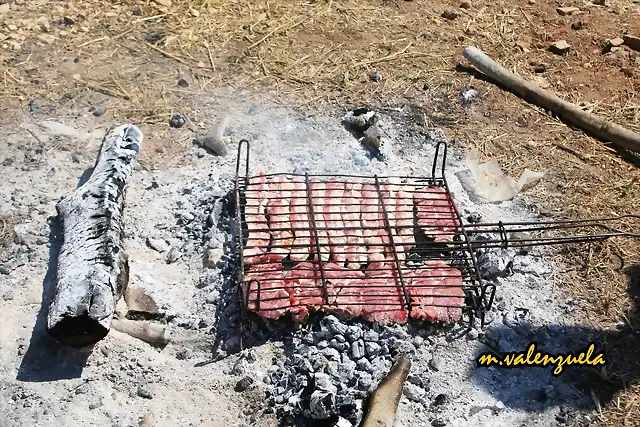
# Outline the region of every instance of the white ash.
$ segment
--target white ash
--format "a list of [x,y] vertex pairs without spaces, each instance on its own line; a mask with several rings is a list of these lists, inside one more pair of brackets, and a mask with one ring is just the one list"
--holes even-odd
[[[570,303],[550,273],[554,266],[544,259],[544,251],[535,250],[513,257],[513,273],[487,279],[497,285],[496,302],[486,318],[492,321],[485,330],[475,327],[463,338],[450,341],[442,331],[426,324],[399,327],[394,335],[358,322],[321,334],[320,318],[312,322],[313,327],[292,331],[279,322],[242,323],[236,292],[237,255],[235,226],[228,196],[236,170],[232,145],[228,157],[200,156],[195,148],[175,166],[163,167],[151,173],[140,169],[131,184],[126,211],[126,242],[133,280],[151,280],[166,319],[177,335],[191,337],[159,351],[120,334],[110,334],[93,354],[80,379],[32,382],[25,386],[12,375],[0,377],[8,385],[0,390],[0,405],[9,416],[9,425],[57,424],[80,425],[91,419],[101,425],[136,425],[142,403],[163,416],[166,425],[199,424],[206,418],[216,425],[270,425],[275,416],[245,404],[254,389],[270,391],[268,411],[280,413],[283,424],[296,413],[309,419],[310,397],[317,388],[309,382],[312,373],[325,373],[335,388],[335,405],[329,396],[330,411],[347,412],[340,418],[337,414],[321,425],[352,423],[361,417],[363,399],[387,372],[394,357],[404,351],[414,355],[409,381],[413,398],[425,391],[421,403],[402,397],[396,423],[398,427],[437,425],[458,426],[507,425],[556,425],[556,417],[572,418],[560,405],[572,406],[581,399],[546,370],[530,369],[509,370],[476,368],[474,360],[479,351],[512,347],[522,352],[532,336],[552,353],[581,344],[579,337],[569,333],[574,318],[566,313],[580,301]],[[55,212],[56,197],[71,190],[99,147],[100,138],[93,139],[76,153],[43,149],[34,150],[32,135],[17,132],[10,139],[6,155],[18,160],[0,168],[1,213],[24,218],[18,229],[22,236],[0,258],[0,292],[6,328],[0,328],[0,339],[10,345],[0,346],[0,355],[7,372],[26,372],[35,377],[53,373],[28,363],[31,354],[53,355],[48,344],[33,345],[43,330],[33,327],[41,303],[42,279],[46,275],[50,229],[47,218]],[[436,142],[447,137],[435,128],[427,139],[414,125],[409,107],[387,114],[380,113],[394,149],[386,163],[370,157],[358,141],[341,126],[339,113],[329,117],[293,114],[290,110],[246,103],[236,95],[201,99],[200,114],[212,118],[222,110],[229,112],[228,141],[251,140],[251,175],[263,170],[271,172],[348,173],[372,176],[404,175],[429,176]],[[463,155],[450,146],[446,175],[460,212],[480,214],[484,222],[536,220],[538,214],[517,195],[516,200],[493,205],[473,203],[455,174],[463,168]],[[206,249],[223,249],[222,261],[209,269],[203,265]],[[234,386],[248,374],[255,380],[245,392],[233,393]],[[73,406],[65,396],[89,377],[87,393],[74,394]],[[136,394],[139,384],[149,385],[153,399],[144,400]],[[148,239],[166,242],[167,250],[160,252],[146,244]],[[165,262],[170,250],[182,255],[171,264]],[[79,123],[75,128],[93,130],[89,123]],[[214,357],[211,352],[216,337],[220,342]],[[136,366],[148,362],[154,372]],[[212,397],[220,409],[210,412]],[[91,416],[75,408],[91,408]],[[312,357],[295,357],[306,350]],[[300,363],[302,376],[291,364]],[[319,348],[336,350],[322,355]],[[260,395],[254,401],[265,404]]]

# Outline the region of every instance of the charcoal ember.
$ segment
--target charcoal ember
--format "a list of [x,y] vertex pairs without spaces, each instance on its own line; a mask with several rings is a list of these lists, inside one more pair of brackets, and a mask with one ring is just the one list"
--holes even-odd
[[356,341],[352,344],[351,351],[353,359],[357,360],[365,356],[366,353],[365,348],[365,343],[361,340],[357,340],[359,341]]
[[364,341],[374,342],[378,342],[379,340],[379,335],[376,331],[372,330],[368,330],[364,331],[363,336]]
[[324,356],[317,354],[309,356],[309,360],[312,365],[314,373],[315,372],[320,372],[324,371],[328,363],[328,361]]
[[[349,344],[345,342],[341,342],[335,338],[329,342],[330,347],[338,351],[343,351],[349,348]],[[336,335],[342,337],[343,340],[345,338],[340,335]]]
[[309,409],[308,413],[310,418],[315,419],[329,419],[335,412],[335,394],[326,391],[316,390],[311,394],[309,401]]
[[304,372],[313,372],[313,367],[309,359],[300,354],[294,354],[292,358],[293,364],[300,370]]
[[409,333],[402,327],[398,325],[393,326],[386,326],[382,332],[383,337],[394,337],[401,340],[406,340],[410,338]]
[[372,356],[376,356],[380,353],[381,347],[380,345],[374,342],[365,342],[365,349],[367,356],[371,357]]
[[377,379],[378,380],[382,379],[388,373],[390,369],[392,364],[390,360],[382,357],[375,358],[371,361],[373,369],[373,372]]
[[314,334],[312,333],[306,333],[302,338],[302,340],[305,344],[312,345],[316,344],[316,338]]
[[371,390],[374,385],[374,380],[371,373],[365,372],[360,372],[360,370],[357,374],[357,381],[358,379],[357,385],[360,390],[367,392]]
[[338,334],[334,336],[334,340],[335,340],[340,343],[346,343],[346,338],[342,335]]
[[531,319],[530,311],[526,309],[522,308],[517,308],[510,311],[504,315],[503,319],[503,323],[507,326],[512,329],[519,334],[525,336],[529,336],[532,330]]
[[514,250],[508,249],[490,248],[492,249],[481,249],[477,251],[476,256],[477,264],[483,277],[489,279],[503,275],[506,273],[512,273],[511,269],[513,265],[513,261],[516,254]]
[[330,376],[335,377],[339,377],[339,366],[340,364],[336,361],[329,361],[326,367],[326,371]]
[[373,372],[373,367],[371,363],[368,359],[363,357],[356,362],[357,369],[360,371],[369,372],[369,373]]
[[322,327],[326,327],[334,335],[338,334],[344,336],[348,330],[348,326],[332,315],[326,315],[320,323]]
[[323,340],[318,342],[317,347],[319,350],[323,350],[329,347],[329,342],[325,340]]
[[403,393],[408,399],[414,402],[419,402],[419,403],[423,402],[426,396],[426,391],[418,386],[407,382],[404,386]]
[[363,332],[361,328],[357,326],[353,325],[352,325],[350,326],[349,326],[346,333],[345,334],[346,339],[350,342],[352,343],[362,338],[363,336]]
[[356,370],[356,362],[348,359],[341,363],[338,369],[338,373],[340,378],[343,382],[347,382],[353,378],[355,374]]
[[340,353],[335,349],[333,348],[325,348],[319,353],[324,356],[329,360],[334,361],[340,361],[341,359]]

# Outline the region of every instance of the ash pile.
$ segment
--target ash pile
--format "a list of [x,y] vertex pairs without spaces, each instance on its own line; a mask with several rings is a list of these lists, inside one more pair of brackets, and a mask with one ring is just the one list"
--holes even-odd
[[[287,425],[309,425],[314,420],[325,420],[332,425],[347,427],[360,424],[365,399],[388,373],[396,359],[403,354],[412,356],[432,332],[431,328],[411,330],[412,325],[397,325],[381,326],[377,324],[370,325],[357,321],[343,322],[333,315],[327,315],[315,319],[307,329],[297,330],[281,344],[284,358],[275,362],[263,380],[265,384],[269,404],[275,407],[279,418]],[[428,378],[414,375],[409,376],[405,389],[405,396],[414,402],[427,403]]]

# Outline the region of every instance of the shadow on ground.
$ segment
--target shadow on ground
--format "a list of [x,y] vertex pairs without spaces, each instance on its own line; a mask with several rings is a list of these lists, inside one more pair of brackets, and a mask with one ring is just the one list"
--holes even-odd
[[[476,367],[469,373],[475,382],[490,393],[507,407],[536,412],[552,407],[571,407],[575,409],[595,409],[614,401],[617,393],[623,390],[640,377],[640,315],[640,265],[635,265],[624,270],[629,280],[628,291],[635,309],[629,323],[622,328],[609,330],[598,330],[590,327],[553,325],[531,330],[527,333],[517,326],[501,324],[489,327],[486,331],[484,352],[493,353],[498,359],[510,351],[524,352],[532,341],[537,344],[537,349],[555,355],[570,353],[577,355],[592,343],[596,346],[591,360],[595,359],[598,353],[603,353],[606,364],[595,367],[566,366],[558,377],[552,375],[553,367],[492,368]],[[507,342],[513,343],[513,349],[505,348]]]
[[[50,336],[46,330],[48,309],[48,304],[52,297],[57,276],[57,270],[58,258],[63,241],[62,226],[60,217],[50,217],[49,252],[47,269],[42,286],[42,301],[32,333],[29,345],[20,365],[16,380],[30,382],[42,382],[76,378],[80,378],[88,357],[91,353],[91,349],[75,349],[63,346]],[[78,188],[90,178],[93,168],[88,168],[79,179]]]

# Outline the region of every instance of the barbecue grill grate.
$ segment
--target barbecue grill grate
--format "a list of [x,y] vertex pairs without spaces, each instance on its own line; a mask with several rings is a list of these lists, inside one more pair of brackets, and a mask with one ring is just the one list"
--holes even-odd
[[[484,326],[484,314],[494,301],[495,285],[483,283],[473,256],[472,243],[450,194],[444,174],[447,150],[444,141],[437,145],[430,177],[394,177],[343,175],[273,174],[249,176],[249,141],[241,140],[238,147],[235,188],[237,221],[240,225],[239,247],[241,263],[239,282],[244,308],[268,318],[279,318],[286,312],[302,318],[311,310],[342,311],[374,321],[387,320],[406,321],[410,317],[451,323],[463,315],[470,326],[478,317]],[[357,199],[348,197],[348,190],[333,197],[332,188],[348,189],[352,187],[362,188]],[[244,175],[240,176],[242,147],[246,148]],[[282,205],[288,199],[284,213],[265,207]],[[351,216],[375,218],[371,221],[350,220]],[[290,184],[286,190],[276,184],[284,181]],[[299,208],[300,216],[290,215]],[[416,208],[414,200],[422,201]]]

